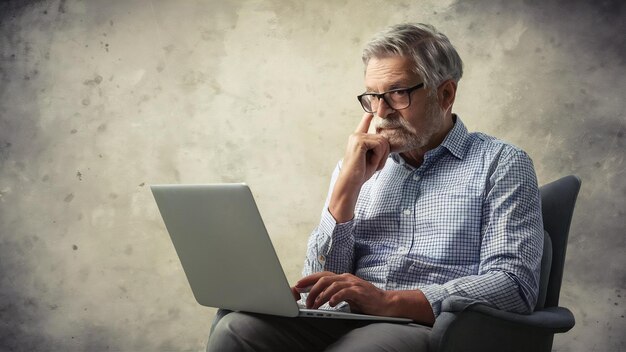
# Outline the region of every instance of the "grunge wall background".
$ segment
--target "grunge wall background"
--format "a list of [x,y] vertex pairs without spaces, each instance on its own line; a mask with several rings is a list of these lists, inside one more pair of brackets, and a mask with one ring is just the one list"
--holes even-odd
[[624,6],[618,1],[359,1],[123,1],[53,0],[1,2],[0,10],[0,350],[180,351],[204,349],[214,310],[196,305],[148,188],[152,183],[197,183],[245,181],[250,184],[291,283],[300,276],[307,236],[317,223],[332,170],[362,114],[354,96],[362,92],[361,46],[379,29],[398,22],[415,21],[431,23],[449,36],[465,61],[466,73],[460,84],[455,110],[471,130],[479,130],[509,141],[530,152],[542,184],[573,172],[584,180],[570,236],[561,303],[573,310],[578,323],[571,332],[555,337],[555,351],[624,351],[626,277],[624,132],[625,50]]

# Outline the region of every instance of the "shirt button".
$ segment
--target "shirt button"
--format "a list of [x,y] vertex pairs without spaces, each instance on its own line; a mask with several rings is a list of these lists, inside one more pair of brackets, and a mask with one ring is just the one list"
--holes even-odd
[[413,176],[413,180],[418,181],[421,179],[421,176],[420,176],[416,174]]
[[407,254],[408,252],[407,248],[405,247],[399,247],[398,249],[400,254]]
[[324,263],[326,259],[324,255],[319,255],[319,256],[318,258],[321,263]]
[[405,209],[403,212],[404,215],[411,215],[411,210],[409,209]]

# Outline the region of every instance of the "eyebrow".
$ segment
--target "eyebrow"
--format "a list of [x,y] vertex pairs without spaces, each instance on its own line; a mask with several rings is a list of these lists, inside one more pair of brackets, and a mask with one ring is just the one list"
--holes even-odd
[[[394,82],[388,86],[388,88],[385,92],[390,90],[407,88],[411,86],[406,80],[399,80],[395,82]],[[369,87],[366,86],[365,91],[367,93],[379,93]]]

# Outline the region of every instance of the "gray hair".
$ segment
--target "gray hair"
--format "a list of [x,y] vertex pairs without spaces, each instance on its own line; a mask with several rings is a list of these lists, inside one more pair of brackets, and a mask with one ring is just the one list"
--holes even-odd
[[445,35],[430,25],[418,23],[416,24],[400,24],[390,27],[374,36],[366,45],[363,51],[362,59],[366,69],[371,58],[382,58],[392,56],[401,56],[411,58],[415,65],[413,72],[419,75],[423,78],[426,87],[436,88],[446,80],[451,79],[458,83],[463,73],[462,61],[456,50]]

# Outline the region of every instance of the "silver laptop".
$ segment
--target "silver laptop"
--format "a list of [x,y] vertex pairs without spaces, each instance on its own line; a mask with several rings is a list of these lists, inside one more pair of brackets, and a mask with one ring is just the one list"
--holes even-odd
[[375,316],[330,310],[300,308],[292,295],[290,287],[265,227],[249,187],[244,184],[214,184],[210,185],[152,185],[151,189],[165,224],[197,302],[204,306],[289,317],[302,316],[306,317],[388,321],[393,322],[411,322],[411,319]]

